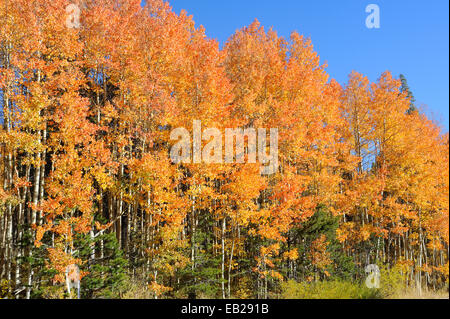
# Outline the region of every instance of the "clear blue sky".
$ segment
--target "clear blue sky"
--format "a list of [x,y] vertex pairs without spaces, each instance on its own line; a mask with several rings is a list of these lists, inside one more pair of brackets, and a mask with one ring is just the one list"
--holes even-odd
[[[328,73],[340,83],[345,83],[351,70],[355,70],[368,76],[371,81],[376,81],[380,74],[388,69],[395,75],[404,74],[417,101],[417,106],[426,105],[426,113],[443,126],[444,132],[449,130],[449,5],[447,0],[384,0],[380,1],[370,0],[241,0],[227,0],[223,1],[209,0],[168,0],[176,13],[183,9],[193,16],[197,25],[203,25],[209,37],[217,39],[222,44],[238,29],[250,24],[256,17],[267,28],[273,26],[279,35],[287,37],[293,30],[310,37],[323,62],[328,62]],[[381,17],[381,29],[368,29],[365,25],[367,14],[365,10],[366,6],[373,3],[380,7]]]

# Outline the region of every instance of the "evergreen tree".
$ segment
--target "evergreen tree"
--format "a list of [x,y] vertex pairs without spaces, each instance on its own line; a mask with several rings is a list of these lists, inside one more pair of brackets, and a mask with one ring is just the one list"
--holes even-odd
[[413,113],[413,112],[417,111],[417,107],[415,105],[416,100],[415,100],[414,96],[409,87],[406,77],[402,74],[401,73],[399,77],[400,79],[402,84],[400,89],[401,89],[402,94],[403,92],[407,92],[407,96],[410,100],[410,107],[407,112],[409,114]]

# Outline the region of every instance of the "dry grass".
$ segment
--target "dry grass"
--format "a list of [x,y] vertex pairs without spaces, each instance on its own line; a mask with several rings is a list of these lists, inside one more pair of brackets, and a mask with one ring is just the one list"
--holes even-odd
[[423,291],[420,295],[417,290],[413,289],[400,293],[393,298],[394,299],[449,299],[449,292],[447,291]]

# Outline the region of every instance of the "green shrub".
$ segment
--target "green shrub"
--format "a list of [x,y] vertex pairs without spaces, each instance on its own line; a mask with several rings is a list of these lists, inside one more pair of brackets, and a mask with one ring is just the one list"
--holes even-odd
[[10,282],[5,279],[1,279],[3,280],[0,280],[0,299],[12,299],[13,297],[11,293],[11,291]]
[[400,269],[398,266],[390,268],[386,266],[380,266],[380,288],[382,293],[385,298],[395,298],[405,293],[405,278],[402,274]]
[[294,281],[289,281],[282,284],[282,292],[281,297],[284,299],[378,299],[382,298],[382,292],[378,289],[370,289],[361,284],[357,284],[347,281],[335,280],[337,281],[326,281],[307,283],[303,282],[299,283]]

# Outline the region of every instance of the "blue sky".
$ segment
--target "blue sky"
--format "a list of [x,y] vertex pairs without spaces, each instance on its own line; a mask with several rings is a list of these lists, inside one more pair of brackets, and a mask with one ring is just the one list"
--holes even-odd
[[[341,83],[345,83],[351,70],[355,70],[368,76],[371,81],[376,81],[382,72],[389,70],[396,76],[404,74],[417,101],[418,106],[424,105],[426,114],[443,126],[443,130],[449,132],[449,5],[447,0],[387,0],[383,1],[367,0],[342,0],[338,1],[326,0],[228,0],[224,1],[208,0],[169,0],[171,5],[178,14],[182,8],[193,16],[197,25],[203,25],[209,37],[216,39],[222,44],[238,29],[249,24],[256,18],[267,28],[273,26],[279,35],[288,37],[292,30],[310,37],[323,62],[327,62],[329,75]],[[366,6],[373,3],[380,7],[381,19],[380,29],[368,29],[364,23],[368,15],[365,11]]]

